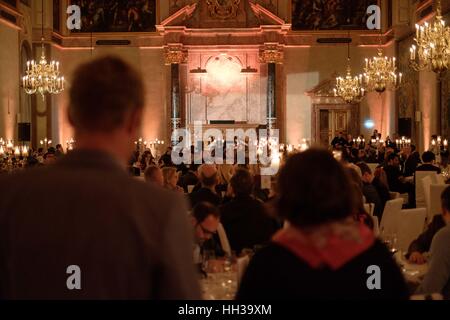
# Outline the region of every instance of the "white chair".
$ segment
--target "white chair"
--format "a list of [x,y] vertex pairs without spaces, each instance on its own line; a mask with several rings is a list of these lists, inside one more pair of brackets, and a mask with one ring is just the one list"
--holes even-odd
[[380,227],[381,235],[386,234],[392,234],[397,233],[399,221],[399,215],[402,208],[403,202],[403,198],[398,198],[396,199],[387,201],[383,213],[382,218],[380,222]]
[[423,232],[425,224],[426,216],[426,208],[417,208],[415,209],[408,209],[400,211],[398,219],[399,223],[397,227],[397,248],[402,251],[406,252],[411,242],[419,236]]
[[430,171],[416,171],[415,174],[415,182],[416,202],[416,206],[417,208],[422,207],[426,207],[425,196],[425,190],[422,182],[425,177],[430,176],[431,180],[431,183],[436,183],[437,178],[436,177],[436,172]]
[[379,221],[377,216],[373,216],[370,218],[372,218],[374,226],[373,232],[374,232],[375,237],[379,237],[380,235]]
[[443,175],[441,174],[437,174],[436,179],[436,183],[439,184],[445,184],[445,180]]
[[250,259],[248,255],[245,255],[245,256],[237,258],[237,277],[238,287],[239,287],[241,280],[247,268],[250,261]]
[[218,235],[220,240],[221,246],[223,250],[226,254],[227,255],[231,256],[231,249],[228,238],[226,234],[225,230],[222,224],[220,222],[219,225],[217,229]]
[[427,222],[430,223],[435,215],[440,214],[442,210],[441,209],[441,195],[444,190],[449,186],[445,184],[431,184],[430,187],[430,199],[428,208],[427,213]]
[[372,173],[374,173],[375,169],[380,165],[377,163],[367,163],[367,165],[371,170]]
[[374,210],[374,206],[376,206],[372,203],[364,203],[364,208],[366,212],[372,216],[373,216]]
[[[421,183],[422,185],[423,197],[425,201],[425,208],[427,208],[427,212],[430,208],[430,189],[432,181],[432,180],[431,176],[424,176],[421,181],[416,181],[416,183]],[[417,208],[421,208],[424,206],[417,206]]]

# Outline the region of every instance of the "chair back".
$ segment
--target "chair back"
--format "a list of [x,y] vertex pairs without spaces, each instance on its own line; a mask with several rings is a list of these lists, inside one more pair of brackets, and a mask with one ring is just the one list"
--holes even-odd
[[417,238],[423,231],[425,226],[426,214],[426,208],[417,208],[415,209],[409,209],[401,210],[399,214],[399,223],[397,231],[397,248],[403,252],[407,251],[409,246],[413,240]]
[[434,216],[441,213],[441,195],[444,190],[449,186],[445,184],[431,184],[430,187],[430,199],[429,204],[430,202],[427,212],[427,223],[431,222]]
[[401,210],[403,203],[403,198],[398,198],[396,199],[390,200],[386,202],[381,221],[380,222],[380,230],[382,234],[388,233],[390,234],[397,233],[399,221],[399,214]]
[[217,229],[218,235],[220,240],[221,246],[223,250],[226,254],[227,255],[231,256],[231,249],[228,238],[226,234],[225,230],[222,224],[220,222],[219,225]]
[[431,183],[436,183],[436,172],[432,171],[416,171],[415,174],[415,182],[416,202],[416,206],[417,208],[422,207],[426,207],[425,191],[424,186],[422,182],[424,178],[429,176],[431,180]]

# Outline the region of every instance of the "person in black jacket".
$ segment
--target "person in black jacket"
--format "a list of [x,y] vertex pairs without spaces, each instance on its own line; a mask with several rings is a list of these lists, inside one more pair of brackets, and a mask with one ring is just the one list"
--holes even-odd
[[233,196],[232,200],[225,204],[220,208],[221,212],[221,220],[227,234],[231,248],[238,254],[245,248],[253,249],[255,245],[259,245],[267,243],[271,237],[277,230],[277,224],[275,220],[270,218],[267,213],[262,202],[256,199],[251,195],[253,187],[253,178],[247,169],[238,169],[230,180],[231,188],[231,192]]
[[192,192],[189,196],[192,207],[195,207],[196,204],[202,202],[208,202],[216,206],[220,205],[222,200],[220,195],[216,191],[216,186],[218,182],[217,170],[215,166],[210,164],[204,164],[199,167],[198,172],[198,176],[201,187],[197,190]]
[[434,165],[434,164],[436,157],[434,153],[430,151],[427,151],[422,154],[422,158],[423,164],[417,167],[416,170],[417,171],[434,171],[438,174],[442,173],[441,172],[440,168]]
[[[351,218],[357,210],[354,190],[350,185],[349,177],[340,163],[339,164],[327,150],[310,149],[301,153],[291,156],[279,173],[279,186],[278,213],[289,222],[289,226],[278,232],[268,246],[258,251],[252,259],[242,279],[237,296],[237,300],[318,299],[389,299],[408,300],[409,292],[402,275],[386,246],[379,241],[367,227]],[[369,266],[377,266],[382,273],[378,281],[370,277]]]
[[429,251],[431,246],[432,241],[435,234],[446,225],[445,221],[442,215],[440,214],[434,216],[432,222],[428,226],[426,230],[416,239],[411,243],[408,249],[406,256],[410,262],[414,263],[421,264],[425,263],[426,261],[423,255],[424,253]]
[[366,199],[366,203],[370,203],[374,204],[374,215],[378,217],[380,222],[383,212],[384,208],[384,204],[381,199],[376,188],[372,183],[374,179],[374,176],[371,170],[365,162],[361,162],[357,164],[361,171],[362,177],[361,176],[362,182],[362,193]]

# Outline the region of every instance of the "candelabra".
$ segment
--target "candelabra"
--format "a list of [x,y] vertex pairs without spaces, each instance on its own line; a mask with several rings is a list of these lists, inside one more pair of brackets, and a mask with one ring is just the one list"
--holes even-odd
[[44,147],[45,149],[45,151],[47,151],[49,146],[50,145],[52,144],[52,140],[47,138],[42,139],[44,140],[40,140],[40,145]]
[[68,151],[72,151],[74,148],[76,141],[72,138],[70,138],[70,139],[66,141],[66,150]]
[[396,142],[396,147],[399,149],[401,149],[405,147],[409,147],[411,144],[411,139],[407,138],[403,136],[402,135],[401,139],[396,139],[395,144]]
[[447,151],[448,147],[448,140],[446,139],[442,139],[442,137],[441,136],[437,136],[437,138],[431,140],[431,146],[430,151],[431,151],[436,154],[434,155],[440,156],[442,150],[443,152]]

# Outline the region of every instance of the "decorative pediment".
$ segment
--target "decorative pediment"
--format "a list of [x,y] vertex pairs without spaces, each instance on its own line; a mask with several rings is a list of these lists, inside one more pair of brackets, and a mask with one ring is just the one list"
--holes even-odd
[[346,104],[344,100],[340,97],[336,97],[334,93],[334,89],[336,84],[336,78],[337,74],[333,73],[329,78],[321,82],[317,85],[311,89],[305,92],[306,95],[310,97],[313,104]]
[[334,94],[334,90],[336,83],[336,74],[332,74],[331,77],[321,82],[317,85],[311,89],[305,92],[306,95],[312,97],[312,98],[321,97],[335,97]]
[[209,29],[232,28],[251,28],[270,25],[275,26],[282,26],[286,23],[280,18],[269,10],[260,5],[249,0],[199,0],[195,3],[187,5],[182,8],[163,21],[157,28],[160,32],[169,27],[183,27],[195,29]]

